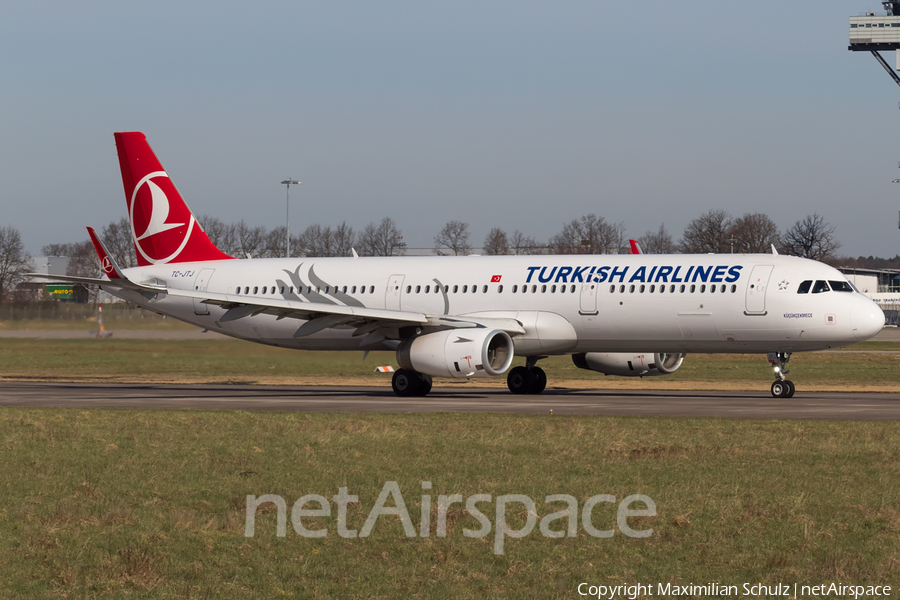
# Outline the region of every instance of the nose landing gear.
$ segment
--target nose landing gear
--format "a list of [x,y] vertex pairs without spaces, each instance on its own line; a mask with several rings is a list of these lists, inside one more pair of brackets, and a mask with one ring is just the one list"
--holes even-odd
[[786,369],[786,365],[790,359],[791,353],[787,352],[768,353],[768,361],[772,364],[776,380],[771,387],[771,392],[773,397],[790,398],[794,395],[795,389],[794,383],[785,377],[790,371]]
[[515,367],[509,371],[507,379],[508,388],[514,394],[539,394],[543,392],[547,383],[547,377],[544,371],[535,365],[537,361],[546,357],[540,356],[531,356],[526,359],[526,366]]

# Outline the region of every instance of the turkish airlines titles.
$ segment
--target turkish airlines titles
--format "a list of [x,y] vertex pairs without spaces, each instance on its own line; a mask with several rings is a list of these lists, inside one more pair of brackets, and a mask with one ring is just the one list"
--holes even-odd
[[539,283],[562,283],[589,282],[602,283],[606,281],[624,283],[697,283],[733,283],[739,279],[742,265],[729,266],[725,265],[707,266],[697,265],[687,266],[683,265],[671,266],[640,266],[633,270],[628,266],[574,266],[537,266],[527,267],[528,275],[525,283],[531,283],[534,276]]

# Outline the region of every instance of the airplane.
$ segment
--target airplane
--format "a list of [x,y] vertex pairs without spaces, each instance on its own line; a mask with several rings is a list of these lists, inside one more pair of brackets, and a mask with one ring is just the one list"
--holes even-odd
[[[104,278],[52,277],[95,286],[146,309],[231,337],[284,348],[316,350],[394,350],[399,366],[392,378],[393,391],[399,396],[424,396],[432,390],[433,377],[474,378],[505,377],[513,394],[539,394],[546,388],[548,375],[535,363],[551,355],[570,355],[576,366],[607,375],[631,377],[660,376],[676,372],[688,353],[765,353],[773,367],[772,397],[792,398],[796,389],[785,368],[792,353],[841,347],[870,339],[884,327],[884,312],[833,267],[803,258],[773,254],[643,255],[635,243],[630,255],[575,255],[415,257],[316,257],[236,259],[214,247],[141,132],[114,133],[138,267],[121,269],[92,228],[87,228],[105,274]],[[526,357],[526,365],[509,369],[514,356]]]

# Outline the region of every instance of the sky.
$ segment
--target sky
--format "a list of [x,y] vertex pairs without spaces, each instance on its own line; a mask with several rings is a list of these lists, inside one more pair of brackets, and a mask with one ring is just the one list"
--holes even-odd
[[456,2],[199,2],[37,1],[4,5],[0,27],[0,225],[17,227],[29,252],[37,255],[46,243],[86,240],[85,225],[100,227],[127,214],[112,132],[142,130],[194,212],[271,228],[285,224],[285,178],[303,181],[291,190],[291,229],[296,234],[309,224],[336,225],[343,221],[359,229],[388,215],[397,222],[409,247],[430,247],[438,230],[449,220],[469,222],[475,247],[493,226],[547,240],[567,222],[591,212],[624,226],[632,238],[665,224],[677,241],[688,221],[713,208],[732,213],[765,212],[783,228],[816,211],[835,226],[841,254],[891,257],[899,253],[900,168],[900,90],[869,54],[848,51],[848,16],[881,9],[880,1],[761,2],[658,1]]

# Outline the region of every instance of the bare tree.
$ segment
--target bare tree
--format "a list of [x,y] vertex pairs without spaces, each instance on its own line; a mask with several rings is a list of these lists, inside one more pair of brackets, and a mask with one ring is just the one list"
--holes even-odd
[[507,235],[504,231],[496,227],[490,230],[483,243],[483,253],[486,255],[507,255],[511,253],[509,242]]
[[685,229],[679,245],[681,252],[697,254],[708,253],[727,253],[730,249],[729,235],[732,225],[732,219],[727,212],[719,210],[710,210],[710,211],[691,221]]
[[[286,246],[286,227],[281,226],[269,231],[265,235],[265,248],[259,257],[276,258],[285,257],[287,249]],[[292,245],[292,248],[296,249],[296,247]]]
[[386,217],[377,225],[370,221],[358,239],[358,253],[362,256],[395,256],[402,255],[405,251],[405,245],[402,241],[402,234],[391,217]]
[[123,268],[129,268],[137,266],[137,257],[132,235],[131,225],[129,221],[126,217],[122,217],[119,221],[112,221],[102,229],[100,236],[108,250],[117,263]]
[[779,230],[775,222],[766,215],[761,213],[748,213],[732,221],[730,240],[733,239],[734,251],[740,252],[757,253],[769,252],[772,245],[779,245]]
[[618,253],[625,242],[625,229],[622,223],[615,224],[609,223],[601,216],[589,214],[564,225],[562,231],[551,238],[548,244],[552,254],[589,254]]
[[532,236],[527,236],[517,229],[512,235],[510,239],[509,245],[511,253],[517,255],[538,255],[546,253],[546,248],[540,244]]
[[0,305],[7,293],[12,291],[15,286],[24,279],[24,275],[30,271],[30,256],[25,252],[19,231],[11,226],[0,228]]
[[262,227],[251,227],[242,220],[235,225],[235,240],[236,250],[235,255],[241,258],[245,258],[248,254],[252,257],[261,257],[265,249],[266,230]]
[[780,247],[782,252],[820,261],[827,261],[834,258],[834,253],[841,245],[835,237],[835,227],[825,221],[823,217],[817,214],[812,214],[798,221],[782,235]]
[[344,257],[350,256],[353,248],[356,242],[356,235],[354,229],[344,221],[333,230],[332,239],[333,256]]
[[436,255],[443,256],[451,254],[456,256],[468,254],[472,247],[468,244],[469,233],[469,225],[460,221],[452,220],[446,224],[434,238],[435,247],[434,251]]
[[677,246],[672,239],[664,224],[661,224],[659,229],[655,232],[648,231],[636,240],[639,244],[642,252],[646,254],[671,254],[677,252]]
[[326,257],[333,256],[333,235],[330,227],[323,227],[318,224],[311,224],[300,235],[298,241],[298,248],[304,256],[311,257]]

